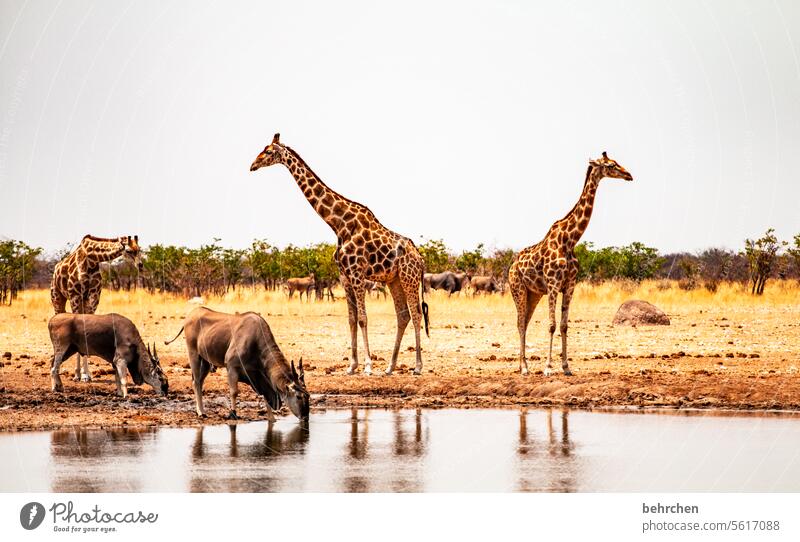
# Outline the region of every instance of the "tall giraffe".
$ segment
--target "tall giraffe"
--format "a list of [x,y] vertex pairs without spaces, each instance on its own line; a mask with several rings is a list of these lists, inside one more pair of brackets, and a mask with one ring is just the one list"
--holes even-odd
[[[102,238],[86,235],[73,251],[56,264],[51,283],[51,301],[56,314],[66,312],[66,304],[69,300],[72,313],[94,314],[98,305],[101,291],[101,282],[100,263],[110,261],[122,256],[130,260],[141,270],[142,266],[138,236],[127,236],[115,238]],[[83,381],[91,381],[87,358],[83,356]],[[77,357],[77,364],[74,380],[81,380],[81,357],[80,353]]]
[[525,349],[527,328],[537,304],[543,295],[547,294],[549,303],[550,333],[549,354],[544,372],[546,376],[552,374],[552,360],[553,338],[556,327],[555,313],[558,294],[562,294],[560,331],[562,340],[562,368],[565,375],[571,375],[567,358],[567,335],[569,306],[575,286],[578,272],[578,261],[574,254],[574,248],[587,228],[592,212],[596,193],[600,180],[606,177],[618,178],[630,181],[634,180],[630,173],[603,152],[601,159],[590,160],[582,193],[577,203],[567,215],[553,224],[542,241],[521,251],[516,257],[509,270],[509,284],[517,312],[517,322],[520,338],[520,370],[523,375],[528,373]]
[[420,310],[419,296],[424,270],[424,262],[413,241],[384,227],[367,207],[344,197],[331,189],[314,173],[296,152],[279,142],[279,134],[275,134],[273,140],[256,158],[251,166],[250,171],[282,163],[290,172],[312,207],[337,235],[338,246],[334,256],[341,273],[341,281],[346,293],[351,339],[352,358],[347,374],[353,374],[358,366],[357,343],[357,325],[361,328],[366,356],[364,374],[372,374],[372,359],[369,348],[365,304],[366,280],[387,283],[393,298],[397,319],[397,334],[390,364],[385,373],[390,375],[395,367],[402,338],[409,321],[413,321],[416,344],[416,366],[413,374],[422,374],[422,362],[420,340],[420,319],[424,317],[425,330],[428,335],[428,308],[422,293],[422,305]]

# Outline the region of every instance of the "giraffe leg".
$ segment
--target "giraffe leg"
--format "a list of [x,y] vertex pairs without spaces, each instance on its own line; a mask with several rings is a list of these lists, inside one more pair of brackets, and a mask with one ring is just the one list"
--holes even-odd
[[528,375],[528,368],[526,358],[526,333],[529,320],[525,316],[527,312],[529,291],[520,282],[513,273],[509,279],[511,283],[512,297],[517,313],[517,323],[520,340],[520,348],[519,361],[520,371],[522,375]]
[[549,311],[550,324],[549,333],[550,337],[549,344],[548,358],[544,373],[545,376],[550,376],[552,373],[552,359],[553,339],[556,326],[555,314],[558,292],[558,290],[551,288],[548,293]]
[[66,312],[67,297],[63,295],[59,289],[55,285],[51,285],[51,302],[53,306],[55,313],[58,314]]
[[521,315],[518,308],[518,325],[520,336],[520,370],[522,375],[527,375],[529,372],[526,357],[526,333],[533,314],[543,294],[534,293],[530,291],[526,291],[524,310],[524,314]]
[[407,305],[410,312],[415,334],[416,360],[415,375],[422,374],[421,338],[420,334],[422,314],[420,303],[419,294],[421,270],[414,266],[404,266],[400,268],[399,276],[407,301]]
[[562,349],[561,358],[564,375],[569,376],[573,375],[568,366],[567,349],[567,341],[568,319],[569,307],[574,289],[574,282],[573,284],[568,285],[562,295],[561,318],[560,329],[562,341]]
[[345,290],[348,312],[348,316],[351,338],[351,364],[346,373],[350,375],[354,374],[358,366],[357,341],[357,306],[355,294],[349,282],[343,279],[342,283]]
[[396,364],[403,335],[408,324],[411,319],[409,312],[406,295],[403,289],[402,284],[399,279],[395,279],[393,282],[389,283],[389,289],[392,295],[397,318],[397,333],[391,361],[389,366],[385,371],[387,375],[392,373]]
[[[95,314],[99,302],[101,285],[98,278],[97,283],[93,283],[87,296],[84,300],[84,310],[86,314]],[[92,381],[92,377],[88,362],[89,356],[82,356],[83,375],[80,379],[84,382],[88,382]]]
[[357,320],[362,333],[365,351],[365,363],[364,374],[370,375],[372,372],[372,360],[369,347],[368,334],[368,326],[365,299],[366,290],[364,281],[360,280],[353,286],[357,308]]
[[[79,313],[81,314],[85,312],[83,297],[81,293],[79,293],[70,296],[70,307],[72,313]],[[76,357],[76,369],[73,377],[73,381],[81,381],[81,360],[82,356],[79,352]]]

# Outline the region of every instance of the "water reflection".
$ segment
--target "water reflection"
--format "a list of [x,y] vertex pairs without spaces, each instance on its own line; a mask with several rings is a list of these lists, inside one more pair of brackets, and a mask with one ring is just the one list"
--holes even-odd
[[[354,492],[386,491],[399,492],[410,492],[423,491],[424,486],[421,469],[417,468],[420,459],[424,456],[428,436],[427,431],[423,429],[424,417],[422,409],[395,411],[383,411],[361,410],[355,408],[350,410],[349,421],[349,438],[345,446],[346,460],[343,468],[339,491]],[[380,417],[380,426],[370,437],[370,418],[373,413]],[[391,426],[387,427],[387,416],[391,422]]]
[[[258,492],[281,491],[283,484],[280,469],[260,469],[259,465],[269,465],[289,460],[296,461],[303,456],[310,438],[308,425],[297,424],[288,429],[277,429],[274,424],[259,425],[266,428],[259,432],[248,425],[242,424],[243,439],[239,437],[240,426],[235,423],[219,427],[200,427],[195,429],[194,440],[191,447],[191,470],[193,474],[190,481],[190,492]],[[216,432],[209,443],[204,441],[204,435],[208,432]],[[227,429],[227,442],[218,433]]]
[[[569,430],[569,410],[565,409],[555,414],[557,424],[554,424],[554,410],[547,410],[544,415],[546,442],[540,442],[529,436],[528,426],[529,412],[524,407],[519,414],[519,441],[517,451],[519,464],[518,491],[540,491],[573,492],[578,490],[579,463],[573,459],[576,444],[571,441]],[[535,411],[532,416],[540,415],[542,411]]]
[[207,458],[212,459],[219,455],[224,455],[231,458],[253,459],[257,460],[289,453],[302,454],[309,439],[309,431],[307,427],[298,425],[288,430],[278,430],[272,424],[268,424],[262,438],[254,442],[248,441],[241,446],[237,437],[238,424],[227,424],[229,436],[227,449],[216,445],[210,446],[204,445],[203,437],[206,427],[199,427],[195,429],[195,435],[192,447],[192,459],[196,462]]
[[136,429],[120,428],[100,430],[93,430],[78,428],[71,428],[50,432],[50,454],[58,468],[52,482],[52,492],[96,492],[119,491],[139,491],[141,486],[135,479],[118,476],[105,476],[93,471],[96,462],[104,463],[104,458],[115,457],[117,462],[134,463],[153,439],[158,431],[154,428]]
[[404,419],[403,413],[399,411],[394,411],[394,456],[406,456],[418,458],[424,454],[427,435],[423,436],[422,421],[423,420],[422,409],[417,408],[414,412],[414,425],[413,438],[411,432],[406,430],[406,424],[403,423]]
[[78,428],[71,428],[53,431],[51,435],[51,452],[54,457],[99,457],[111,454],[116,455],[137,455],[141,453],[143,446],[143,440],[152,439],[156,433],[156,428],[136,429],[125,428],[93,430]]
[[645,414],[528,409],[516,410],[348,410],[315,411],[308,428],[287,417],[272,424],[258,422],[190,428],[76,430],[0,435],[0,456],[4,461],[0,491],[119,492],[170,491],[223,492],[326,491],[331,492],[508,491],[800,491],[800,416]]

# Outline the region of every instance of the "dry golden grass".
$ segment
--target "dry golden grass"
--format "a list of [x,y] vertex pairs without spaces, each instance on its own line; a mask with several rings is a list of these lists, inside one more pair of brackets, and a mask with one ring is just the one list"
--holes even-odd
[[[564,405],[588,407],[622,405],[753,409],[800,409],[800,286],[794,282],[772,281],[762,297],[753,297],[741,285],[723,284],[715,294],[704,290],[685,291],[665,282],[580,284],[574,297],[569,328],[569,355],[574,377],[541,375],[548,343],[547,300],[540,302],[528,332],[528,356],[532,375],[523,378],[518,372],[518,339],[515,310],[510,296],[452,296],[436,291],[425,297],[430,304],[431,338],[423,338],[424,376],[414,378],[413,332],[406,330],[397,371],[392,377],[380,376],[390,357],[397,326],[392,301],[372,298],[367,302],[371,350],[375,361],[375,376],[344,376],[350,349],[346,305],[340,293],[336,302],[288,300],[284,293],[246,289],[206,299],[205,306],[228,312],[255,310],[267,319],[283,352],[291,359],[305,358],[307,382],[316,406],[457,406]],[[90,385],[65,379],[65,394],[50,393],[48,363],[52,352],[46,324],[53,313],[47,291],[24,291],[12,307],[0,307],[0,351],[12,354],[0,360],[0,430],[127,424],[196,424],[184,340],[162,345],[179,331],[184,316],[196,306],[175,295],[103,291],[98,313],[119,312],[135,322],[146,342],[157,342],[162,363],[170,381],[170,399],[157,398],[147,386],[134,392],[136,401],[120,406],[107,363],[93,357],[91,361],[96,378]],[[614,327],[610,324],[619,305],[629,299],[644,299],[668,313],[671,326]],[[203,389],[215,424],[225,412],[225,370],[210,374]],[[241,385],[244,415],[252,419],[261,417],[253,392]],[[72,359],[61,367],[64,374],[74,370]],[[560,342],[557,331],[554,353],[558,356]],[[359,336],[359,352],[363,362],[363,345]]]
[[[581,283],[576,290],[570,314],[570,356],[576,359],[610,352],[630,356],[662,355],[682,351],[692,355],[743,353],[779,357],[795,364],[800,352],[800,286],[794,281],[770,281],[763,296],[751,296],[741,284],[721,284],[716,294],[703,289],[683,291],[673,282],[647,281],[640,284],[613,282],[596,285]],[[427,294],[431,317],[431,339],[422,339],[427,359],[441,358],[451,370],[475,365],[478,357],[517,357],[518,344],[515,311],[510,295],[448,296],[439,291]],[[346,305],[339,290],[336,302],[289,300],[283,292],[244,288],[220,297],[206,297],[205,306],[228,312],[253,310],[262,314],[270,324],[280,344],[290,357],[304,356],[318,364],[340,364],[349,352],[349,332]],[[169,294],[151,294],[141,290],[133,292],[103,291],[98,313],[117,312],[135,321],[146,341],[161,343],[179,331],[182,319],[194,306],[182,297]],[[45,323],[53,313],[47,290],[24,291],[12,306],[0,306],[0,350],[45,357],[51,351]],[[381,296],[367,301],[371,347],[376,357],[388,359],[395,335],[395,316],[392,301]],[[666,327],[615,328],[609,325],[618,306],[627,299],[645,299],[668,313],[673,325]],[[528,332],[529,351],[534,355],[543,355],[547,346],[547,300],[540,301]],[[182,340],[161,349],[167,356],[182,356]],[[414,344],[410,325],[404,338],[403,349]],[[411,354],[401,354],[401,362],[412,363]],[[517,363],[509,360],[507,366],[512,370]]]

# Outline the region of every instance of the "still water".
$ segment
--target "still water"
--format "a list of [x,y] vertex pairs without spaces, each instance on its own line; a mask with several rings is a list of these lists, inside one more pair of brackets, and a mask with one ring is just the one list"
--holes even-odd
[[193,428],[82,430],[0,434],[0,491],[107,492],[177,491],[224,492],[322,491],[331,492],[516,491],[800,491],[800,415],[728,415],[704,413],[632,413],[555,410],[352,410],[313,411],[309,428],[302,428],[294,418],[282,418],[271,427],[264,421]]

